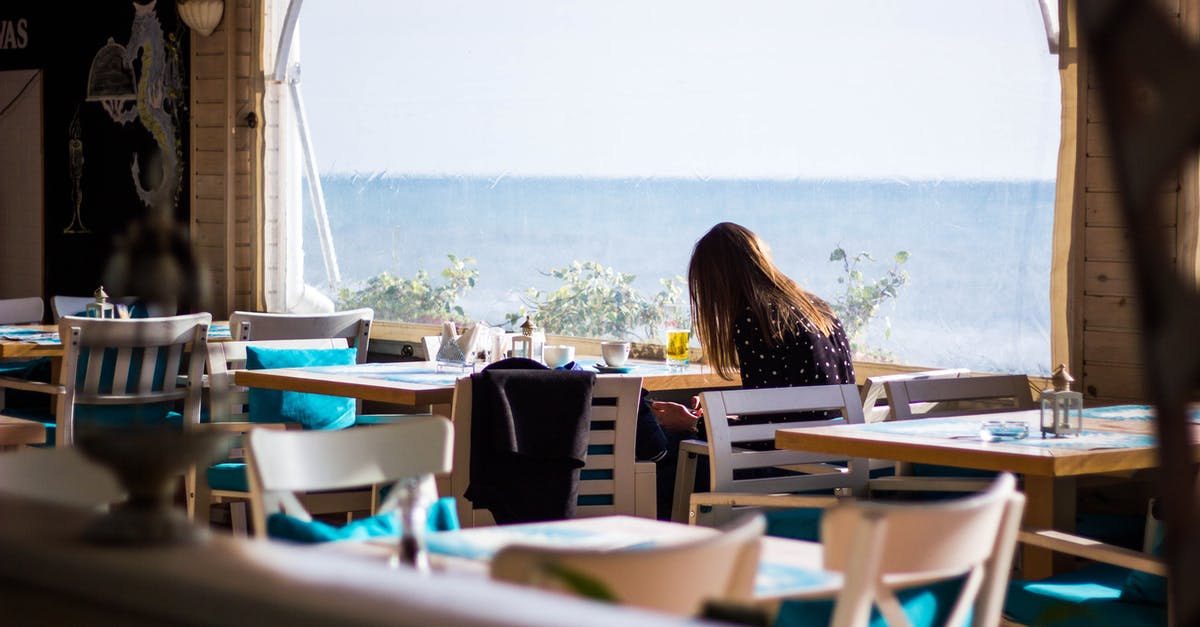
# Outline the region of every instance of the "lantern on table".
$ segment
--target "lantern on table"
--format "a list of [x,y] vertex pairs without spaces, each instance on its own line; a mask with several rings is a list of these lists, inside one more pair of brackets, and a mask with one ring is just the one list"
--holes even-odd
[[525,322],[520,326],[522,333],[512,338],[512,358],[521,357],[541,361],[543,347],[545,343],[544,333],[537,331],[535,326],[532,322],[532,315],[527,315]]
[[1056,369],[1051,380],[1054,388],[1041,391],[1040,425],[1043,439],[1048,433],[1057,436],[1070,436],[1079,435],[1082,431],[1082,393],[1070,390],[1070,385],[1073,379],[1066,370],[1065,365],[1060,364]]
[[111,319],[116,318],[115,309],[112,303],[107,302],[108,297],[102,285],[94,292],[94,301],[86,305],[85,313],[87,317],[94,318],[107,318]]

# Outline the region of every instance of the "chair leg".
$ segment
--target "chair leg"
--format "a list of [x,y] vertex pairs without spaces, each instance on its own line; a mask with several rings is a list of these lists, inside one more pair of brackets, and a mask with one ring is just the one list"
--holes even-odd
[[239,537],[248,537],[248,531],[246,505],[246,501],[229,501],[230,510],[231,530],[233,535]]
[[688,523],[689,515],[690,497],[695,484],[695,479],[698,462],[697,455],[686,451],[680,451],[678,457],[672,511],[672,522]]

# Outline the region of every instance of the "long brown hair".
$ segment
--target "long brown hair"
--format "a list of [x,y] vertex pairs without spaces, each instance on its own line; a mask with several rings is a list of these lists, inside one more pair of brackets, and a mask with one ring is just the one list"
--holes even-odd
[[782,341],[785,332],[797,330],[807,324],[827,336],[832,334],[836,318],[830,306],[823,300],[801,288],[774,265],[767,246],[755,233],[738,224],[723,222],[714,226],[695,243],[688,271],[689,294],[694,327],[704,351],[706,360],[722,378],[731,379],[737,365],[733,328],[736,317],[744,315],[748,307],[759,324],[765,342],[774,343]]

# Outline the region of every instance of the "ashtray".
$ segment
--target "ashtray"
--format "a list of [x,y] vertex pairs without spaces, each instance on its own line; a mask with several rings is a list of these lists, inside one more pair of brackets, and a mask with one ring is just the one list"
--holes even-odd
[[979,438],[986,442],[1001,440],[1008,440],[1023,439],[1028,436],[1028,424],[1023,421],[986,421],[980,425]]

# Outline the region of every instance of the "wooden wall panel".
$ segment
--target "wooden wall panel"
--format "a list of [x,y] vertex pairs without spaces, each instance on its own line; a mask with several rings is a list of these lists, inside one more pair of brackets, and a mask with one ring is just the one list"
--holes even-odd
[[192,235],[201,256],[207,262],[213,281],[214,315],[221,318],[234,309],[256,309],[256,285],[258,213],[261,201],[255,195],[258,160],[256,154],[258,128],[250,128],[246,115],[257,112],[256,100],[260,91],[261,73],[252,70],[258,65],[261,5],[258,0],[227,0],[226,12],[221,23],[210,37],[201,37],[193,33],[191,50],[193,71],[191,79],[192,147],[190,166],[193,195]]
[[[1108,120],[1101,105],[1095,74],[1089,71],[1080,86],[1081,97],[1087,100],[1079,106],[1086,112],[1085,166],[1082,220],[1084,275],[1080,284],[1073,287],[1082,309],[1082,337],[1080,349],[1083,366],[1082,388],[1092,404],[1144,400],[1140,347],[1140,331],[1131,275],[1129,243],[1112,170],[1112,153],[1104,123]],[[1189,222],[1180,218],[1184,205],[1181,201],[1182,180],[1179,171],[1173,171],[1162,180],[1159,211],[1140,217],[1162,227],[1161,240],[1173,261],[1185,255],[1181,248],[1189,239],[1177,228]],[[1155,0],[1179,21],[1180,0]],[[1152,96],[1145,92],[1134,95],[1136,99],[1146,101]]]

